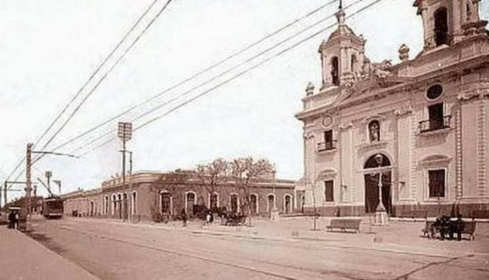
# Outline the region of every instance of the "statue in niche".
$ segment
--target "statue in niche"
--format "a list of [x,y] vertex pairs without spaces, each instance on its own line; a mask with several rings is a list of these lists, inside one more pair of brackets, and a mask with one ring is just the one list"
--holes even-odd
[[369,137],[371,142],[381,141],[380,140],[380,125],[378,121],[374,120],[369,123]]

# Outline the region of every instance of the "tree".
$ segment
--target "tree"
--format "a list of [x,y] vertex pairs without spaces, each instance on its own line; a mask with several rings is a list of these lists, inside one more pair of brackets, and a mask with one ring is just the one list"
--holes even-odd
[[[219,158],[208,164],[201,164],[197,166],[196,174],[198,179],[200,183],[205,189],[209,195],[211,199],[214,193],[218,192],[218,188],[225,184],[229,177],[230,164],[226,160]],[[210,203],[209,208],[212,208],[212,203]],[[200,195],[203,195],[202,191]],[[203,198],[205,202],[205,198]]]
[[231,182],[235,187],[239,196],[241,209],[243,209],[247,212],[249,219],[249,225],[252,224],[253,207],[251,197],[251,190],[258,181],[260,179],[271,178],[271,174],[276,171],[274,167],[267,159],[260,159],[256,160],[251,157],[246,158],[240,158],[233,160],[230,164],[232,181]]

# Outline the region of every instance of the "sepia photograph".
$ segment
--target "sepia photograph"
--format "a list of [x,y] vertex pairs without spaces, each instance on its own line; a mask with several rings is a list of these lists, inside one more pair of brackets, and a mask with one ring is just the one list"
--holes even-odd
[[201,279],[374,280],[489,280],[489,0],[11,0],[0,0],[0,280],[127,280],[140,279],[197,280]]

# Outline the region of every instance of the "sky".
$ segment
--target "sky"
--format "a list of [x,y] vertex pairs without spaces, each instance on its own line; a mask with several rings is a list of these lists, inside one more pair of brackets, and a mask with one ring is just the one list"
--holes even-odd
[[[306,86],[310,81],[318,88],[321,81],[320,57],[317,51],[320,44],[336,27],[330,28],[336,21],[333,15],[339,4],[334,3],[289,27],[222,65],[164,94],[147,104],[57,151],[84,156],[77,158],[49,155],[33,166],[33,181],[42,176],[47,169],[53,172],[53,179],[62,181],[63,193],[79,189],[91,189],[99,187],[102,181],[121,171],[121,142],[117,138],[102,147],[92,150],[99,142],[86,146],[91,141],[104,133],[115,138],[118,121],[132,121],[135,117],[162,103],[173,101],[150,114],[133,122],[135,127],[164,114],[176,106],[207,90],[211,91],[136,131],[126,147],[133,152],[133,171],[168,171],[178,169],[189,169],[217,158],[231,159],[241,157],[266,158],[276,165],[278,178],[299,180],[303,172],[302,124],[293,116],[301,110]],[[0,27],[2,38],[0,45],[0,123],[3,134],[0,138],[0,181],[4,181],[25,154],[27,142],[35,143],[62,109],[71,99],[154,0],[42,0],[1,0],[0,5]],[[151,21],[167,0],[159,0],[113,56],[55,125],[33,150],[49,151],[124,110],[164,91],[172,86],[329,2],[325,0],[216,0],[212,1],[186,0],[173,0],[93,92],[49,145],[44,145],[68,116]],[[367,39],[366,53],[372,62],[390,59],[397,64],[399,47],[404,43],[410,47],[411,58],[421,51],[423,34],[421,18],[417,16],[411,0],[384,0],[347,20],[348,25]],[[265,54],[191,92],[196,87],[224,71],[261,53]],[[324,22],[268,52],[266,50],[320,20]],[[266,63],[213,90],[212,88],[268,58]],[[364,0],[345,11],[347,16],[375,0]],[[480,15],[487,20],[489,13],[488,1],[482,0]],[[298,41],[320,31],[318,35],[292,48]],[[21,196],[22,192],[9,193],[9,198]],[[345,7],[358,0],[344,0]],[[9,180],[15,179],[24,165]],[[26,180],[22,173],[18,180]]]

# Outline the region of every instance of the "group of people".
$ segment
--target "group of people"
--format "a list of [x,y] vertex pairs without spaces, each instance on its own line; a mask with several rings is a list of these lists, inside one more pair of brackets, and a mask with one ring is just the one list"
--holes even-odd
[[457,240],[460,241],[462,236],[462,233],[464,229],[465,225],[464,221],[462,219],[461,215],[458,215],[457,219],[452,219],[448,216],[444,216],[437,218],[433,224],[431,230],[433,235],[436,231],[440,233],[440,239],[443,240],[447,237],[453,240],[454,235],[457,234]]
[[19,229],[19,213],[16,211],[10,211],[8,215],[9,225],[8,223],[8,228],[13,229]]

